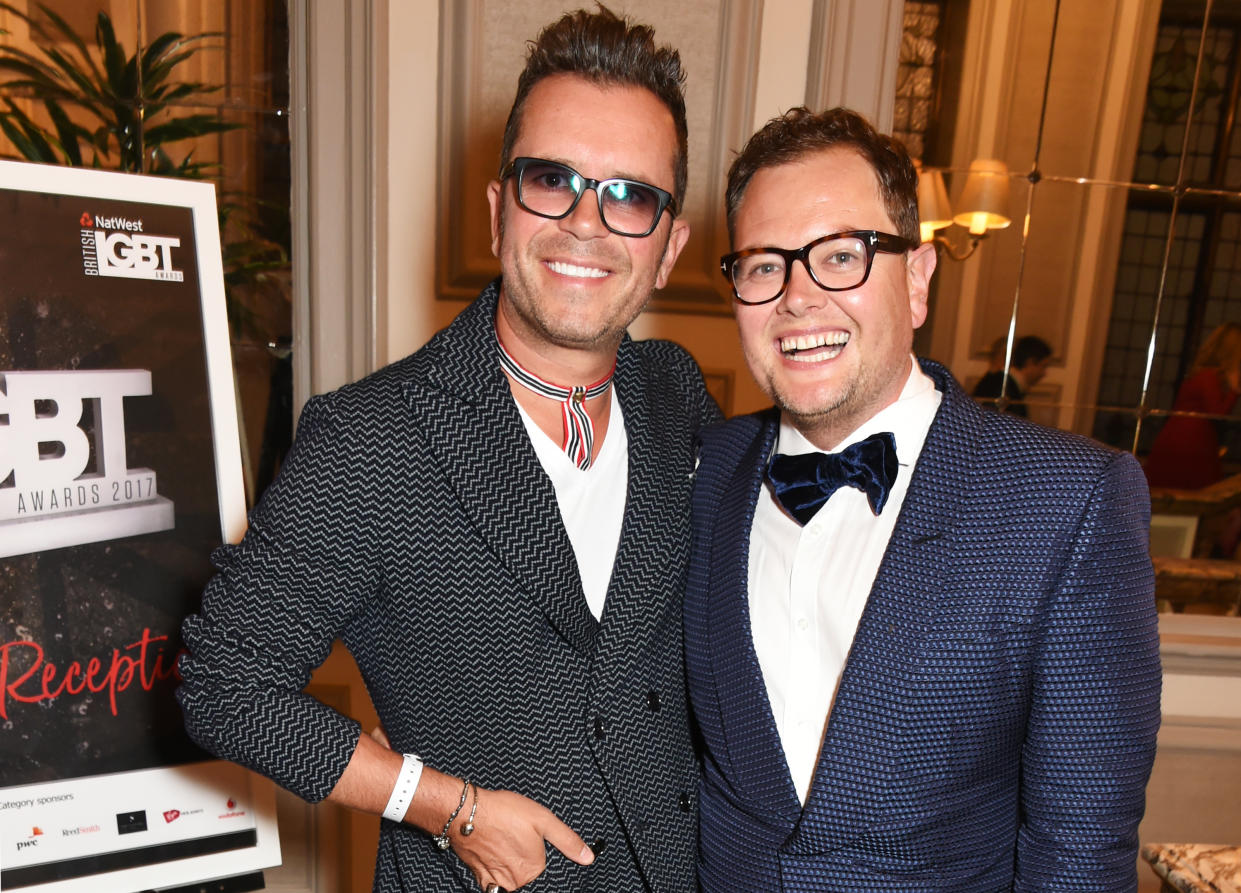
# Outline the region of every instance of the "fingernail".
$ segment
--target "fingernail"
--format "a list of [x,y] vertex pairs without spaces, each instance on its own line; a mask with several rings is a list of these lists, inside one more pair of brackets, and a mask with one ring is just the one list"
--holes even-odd
[[580,864],[591,864],[595,858],[595,854],[588,845],[583,845],[579,855],[579,860]]

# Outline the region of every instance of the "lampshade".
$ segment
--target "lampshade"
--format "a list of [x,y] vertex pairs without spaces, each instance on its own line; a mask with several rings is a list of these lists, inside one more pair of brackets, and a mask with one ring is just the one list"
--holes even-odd
[[975,159],[971,163],[966,184],[959,203],[960,210],[953,218],[954,222],[969,229],[970,233],[976,236],[985,234],[988,230],[1004,228],[1010,225],[1011,220],[1008,216],[1008,173],[1005,163],[994,159]]
[[919,175],[917,191],[921,237],[923,242],[929,241],[935,231],[951,225],[953,221],[946,189],[941,171],[937,170],[923,171],[920,165],[916,165]]

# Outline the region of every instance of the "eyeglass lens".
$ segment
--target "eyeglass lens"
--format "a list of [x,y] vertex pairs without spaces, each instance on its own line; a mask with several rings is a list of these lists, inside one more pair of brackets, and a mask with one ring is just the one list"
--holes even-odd
[[[806,262],[813,278],[822,286],[836,290],[845,290],[858,286],[866,279],[869,257],[868,245],[859,237],[843,237],[820,243],[810,250]],[[756,302],[771,300],[781,292],[786,285],[789,259],[778,253],[759,253],[738,258],[732,265],[731,276],[736,292],[743,301]]]
[[[522,205],[534,213],[553,218],[560,218],[568,214],[585,188],[585,180],[570,168],[555,163],[535,161],[526,165],[518,180],[519,188],[518,198]],[[647,233],[652,227],[661,209],[660,197],[652,188],[639,182],[621,179],[608,179],[600,182],[596,188],[602,220],[609,229],[624,235],[639,235]]]

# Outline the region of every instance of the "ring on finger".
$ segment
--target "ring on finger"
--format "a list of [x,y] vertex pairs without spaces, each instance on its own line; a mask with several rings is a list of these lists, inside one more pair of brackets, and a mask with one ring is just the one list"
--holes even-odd
[[485,889],[485,893],[506,893],[498,884],[493,883],[488,885]]

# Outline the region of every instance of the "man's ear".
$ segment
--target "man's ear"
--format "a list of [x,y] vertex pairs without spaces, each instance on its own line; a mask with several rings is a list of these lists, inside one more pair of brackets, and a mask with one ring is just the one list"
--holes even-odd
[[925,243],[908,254],[906,264],[906,274],[907,288],[910,304],[912,327],[917,330],[925,321],[928,311],[928,299],[930,282],[937,264],[937,255],[934,243]]
[[488,183],[486,191],[490,210],[491,249],[494,256],[499,257],[502,226],[501,221],[502,207],[501,209],[503,184],[497,180],[493,180]]
[[666,285],[675,262],[688,240],[690,229],[689,221],[678,218],[674,218],[666,247],[657,272],[655,287],[661,289]]

